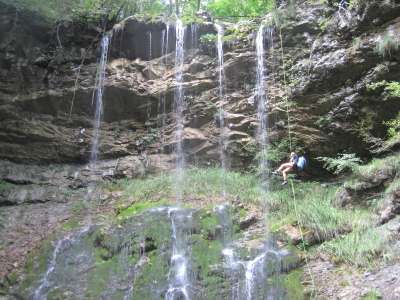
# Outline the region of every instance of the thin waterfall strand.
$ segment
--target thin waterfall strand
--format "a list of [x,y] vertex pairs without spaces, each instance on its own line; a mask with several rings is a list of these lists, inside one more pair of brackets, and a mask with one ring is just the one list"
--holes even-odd
[[176,23],[176,42],[175,65],[175,77],[176,85],[174,97],[174,104],[176,127],[175,133],[176,147],[176,193],[178,201],[182,201],[182,190],[181,190],[183,181],[185,160],[184,157],[183,145],[184,127],[184,115],[183,115],[185,103],[184,102],[183,76],[184,54],[184,48],[185,28],[181,20],[178,19]]
[[264,53],[264,27],[265,26],[261,25],[257,33],[256,43],[257,63],[257,71],[256,92],[255,96],[257,103],[257,117],[258,121],[257,136],[257,141],[259,145],[261,155],[259,159],[259,171],[261,175],[261,178],[263,185],[266,184],[267,178],[267,172],[268,170],[266,154],[267,150],[267,114],[266,110],[267,104],[267,100],[264,81],[265,81]]
[[[225,91],[225,84],[224,63],[223,40],[224,34],[224,30],[222,26],[216,24],[215,26],[217,30],[217,40],[216,47],[217,45],[218,63],[218,93],[220,104],[218,117],[218,121],[220,129],[219,146],[220,159],[221,167],[224,173],[227,169],[226,146],[226,137],[225,118],[225,114],[224,107],[225,101],[224,97]],[[224,193],[224,187],[223,190],[223,195]]]
[[188,291],[189,284],[188,267],[189,262],[186,253],[188,249],[188,245],[186,241],[186,235],[184,231],[185,222],[184,218],[192,218],[190,213],[187,217],[180,208],[170,208],[168,211],[168,215],[171,221],[172,233],[172,254],[170,263],[171,265],[169,276],[169,280],[170,282],[169,287],[165,296],[165,300],[172,300],[183,297],[183,299],[188,300],[190,299]]
[[70,246],[81,238],[85,234],[90,230],[90,226],[86,226],[74,235],[65,237],[59,240],[56,245],[53,251],[52,258],[49,263],[46,272],[40,282],[42,283],[39,286],[34,292],[32,299],[35,300],[47,300],[47,294],[48,290],[51,286],[50,279],[52,275],[56,268],[57,260],[59,256],[67,246]]
[[101,122],[103,111],[103,100],[104,86],[104,82],[106,75],[106,69],[108,57],[108,51],[110,42],[110,38],[108,35],[104,35],[101,41],[101,55],[98,69],[96,78],[95,95],[95,108],[94,125],[92,143],[89,165],[94,169],[96,165],[98,159],[99,147],[99,142]]

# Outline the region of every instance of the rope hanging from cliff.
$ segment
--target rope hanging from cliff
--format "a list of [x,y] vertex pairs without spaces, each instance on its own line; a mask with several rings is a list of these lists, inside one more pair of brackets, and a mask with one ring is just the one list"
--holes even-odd
[[[315,288],[314,277],[312,273],[310,268],[308,256],[306,250],[306,245],[303,232],[302,225],[299,215],[297,206],[296,195],[294,185],[292,180],[290,180],[290,184],[293,201],[294,212],[298,221],[298,229],[300,233],[302,249],[306,255],[304,257],[306,266],[310,277],[312,288],[311,298],[315,298]],[[284,97],[286,109],[288,129],[289,147],[291,153],[293,148],[292,140],[292,136],[290,114],[290,109],[289,100],[287,94],[287,85],[285,67],[285,63],[283,47],[282,30],[279,26],[279,35],[280,43],[283,74],[284,92]]]

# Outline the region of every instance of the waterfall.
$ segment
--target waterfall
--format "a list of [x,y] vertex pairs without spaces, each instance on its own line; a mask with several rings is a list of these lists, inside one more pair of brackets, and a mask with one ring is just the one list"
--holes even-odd
[[[172,233],[172,253],[170,263],[170,269],[168,278],[169,282],[169,286],[165,298],[166,300],[183,299],[190,300],[188,288],[190,283],[188,272],[189,268],[189,257],[188,259],[189,246],[187,242],[188,234],[185,229],[186,222],[192,218],[191,214],[186,215],[184,210],[179,208],[169,208],[168,215],[171,221]],[[182,201],[183,193],[182,188],[184,176],[184,167],[185,163],[183,147],[184,123],[184,117],[183,113],[185,108],[183,82],[184,48],[185,28],[181,20],[178,19],[176,23],[176,41],[175,64],[175,83],[176,85],[174,97],[174,109],[176,125],[175,135],[176,145],[176,175],[175,186],[178,203]]]
[[265,78],[264,55],[264,31],[265,29],[263,25],[261,25],[257,33],[256,42],[257,66],[257,72],[256,85],[255,98],[257,105],[257,118],[258,120],[257,135],[256,139],[259,145],[261,156],[260,154],[259,161],[259,170],[261,178],[263,185],[267,183],[267,174],[268,168],[266,155],[267,147],[267,114],[266,110],[267,104],[267,96],[265,90],[265,86],[264,82]]
[[196,23],[192,23],[191,26],[191,47],[194,48],[198,48],[198,42],[197,44],[198,38],[198,25]]
[[190,284],[188,272],[189,268],[189,261],[186,253],[187,253],[189,246],[186,240],[187,234],[185,231],[185,222],[190,221],[192,217],[191,214],[187,215],[185,213],[182,209],[176,208],[170,208],[168,211],[168,215],[171,221],[172,233],[172,254],[170,263],[171,265],[169,275],[169,287],[165,296],[165,300],[183,299],[190,300],[188,288]]
[[177,198],[180,202],[182,199],[182,187],[184,172],[184,165],[185,163],[183,147],[184,127],[184,117],[183,113],[185,108],[184,98],[183,79],[184,51],[185,28],[181,20],[178,19],[176,22],[176,41],[175,64],[175,79],[176,83],[174,98],[174,109],[176,125],[175,135],[176,147],[176,175],[177,175],[175,184],[176,190]]
[[[267,154],[268,146],[267,123],[267,109],[268,99],[266,91],[265,81],[267,76],[264,61],[264,57],[265,53],[264,48],[265,33],[270,47],[272,44],[272,29],[266,29],[262,24],[257,32],[256,41],[257,71],[255,95],[255,99],[257,104],[257,112],[258,126],[256,135],[256,139],[260,150],[260,154],[258,165],[261,180],[262,188],[268,189],[268,169]],[[266,284],[268,277],[279,273],[280,265],[281,253],[274,250],[271,244],[268,241],[264,246],[261,253],[252,260],[245,264],[245,300],[257,299],[262,294],[263,299],[279,299],[279,289],[270,284]],[[266,219],[267,210],[266,209],[266,199],[263,199],[264,204],[263,214]],[[266,233],[268,231],[267,224],[265,226]],[[267,239],[270,238],[267,233]],[[265,219],[264,223],[267,223]]]
[[226,204],[216,206],[215,211],[216,215],[218,216],[219,224],[222,228],[221,237],[223,249],[222,248],[222,253],[224,268],[226,275],[229,279],[231,283],[231,299],[239,299],[239,282],[236,273],[241,264],[236,255],[233,246],[233,234],[234,230],[233,226],[231,210],[231,206]]
[[[225,90],[224,66],[223,68],[224,60],[223,43],[224,31],[223,27],[217,24],[215,24],[217,31],[217,40],[216,44],[218,57],[218,93],[220,105],[219,109],[218,120],[219,126],[220,128],[219,145],[220,160],[223,176],[227,168],[226,147],[226,138],[225,115],[224,106],[225,98],[224,100],[225,93],[224,88]],[[224,186],[222,189],[224,195]]]
[[108,57],[108,51],[110,42],[110,38],[108,35],[104,35],[101,41],[101,55],[97,72],[96,78],[94,99],[95,101],[95,108],[94,125],[91,151],[89,164],[92,169],[95,169],[98,158],[99,146],[100,129],[102,116],[103,112],[103,102],[104,82],[106,74],[106,69]]
[[[163,49],[163,55],[164,55],[168,54],[169,50],[169,37],[170,25],[168,22],[166,25],[165,41],[164,45],[165,45]],[[164,64],[167,65],[168,61],[166,56],[165,59]]]
[[[166,96],[163,92],[160,96],[159,100],[158,115],[158,124],[160,129],[161,139],[160,139],[162,147],[161,146],[160,151],[164,152],[165,137],[164,130],[166,123],[167,116],[166,109]],[[169,30],[170,26],[168,22],[166,25],[166,29],[162,30],[161,41],[161,58],[160,62],[161,66],[167,67],[167,55],[169,48]]]

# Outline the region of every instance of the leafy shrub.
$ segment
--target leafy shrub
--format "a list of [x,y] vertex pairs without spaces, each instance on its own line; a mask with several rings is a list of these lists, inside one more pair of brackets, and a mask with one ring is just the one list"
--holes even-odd
[[383,88],[385,90],[384,91],[388,92],[390,96],[395,97],[399,97],[400,99],[400,82],[394,82],[396,81],[388,82],[384,80],[383,81],[372,83],[367,85],[367,90],[370,91],[375,91]]
[[213,0],[208,6],[209,11],[216,17],[236,17],[234,18],[243,17],[254,17],[263,15],[275,8],[275,0]]
[[400,156],[396,155],[392,155],[394,156],[389,156],[385,158],[377,159],[373,159],[372,161],[365,165],[359,166],[356,167],[355,171],[358,176],[369,179],[375,177],[378,172],[390,172],[395,173],[400,171]]
[[357,155],[353,153],[349,154],[339,154],[337,158],[323,157],[319,157],[316,159],[324,163],[324,167],[329,171],[333,172],[334,174],[338,174],[342,173],[346,171],[350,171],[354,172],[357,168],[362,162],[363,161],[359,158],[355,156]]
[[387,134],[389,139],[391,139],[397,137],[399,134],[400,136],[400,113],[399,113],[396,119],[393,119],[388,121],[384,121],[383,124],[387,126],[388,126]]

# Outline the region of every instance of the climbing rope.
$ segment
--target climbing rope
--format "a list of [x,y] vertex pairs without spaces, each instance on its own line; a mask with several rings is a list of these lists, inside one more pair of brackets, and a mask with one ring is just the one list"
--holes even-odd
[[[310,268],[308,255],[306,251],[306,244],[302,227],[302,222],[301,224],[297,206],[296,195],[294,185],[292,180],[290,180],[290,184],[293,201],[293,206],[296,217],[298,221],[298,229],[300,233],[302,249],[305,254],[305,261],[306,267],[310,277],[312,288],[311,298],[315,298],[315,286],[314,277]],[[287,94],[287,85],[285,67],[285,63],[283,47],[282,31],[279,25],[279,36],[280,42],[281,54],[283,73],[283,79],[285,95],[284,97],[285,101],[288,126],[289,148],[292,153],[292,135],[290,117],[290,109],[289,102]]]

